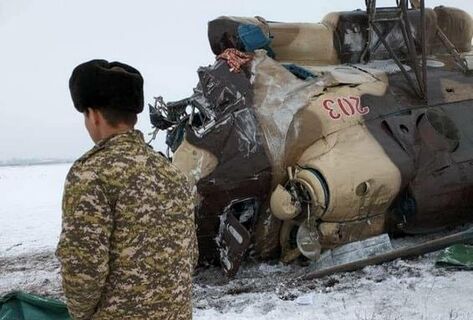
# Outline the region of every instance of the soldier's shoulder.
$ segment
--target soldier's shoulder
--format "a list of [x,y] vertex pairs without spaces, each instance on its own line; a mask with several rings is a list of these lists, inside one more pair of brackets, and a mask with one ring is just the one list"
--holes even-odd
[[166,175],[167,175],[174,180],[185,181],[187,181],[187,177],[172,163],[170,159],[166,158],[165,156],[160,153],[155,151],[151,151],[152,153],[152,157],[154,160],[156,166],[160,171],[162,173]]
[[193,186],[191,182],[185,174],[178,168],[173,164],[171,160],[161,153],[153,150],[150,150],[149,156],[150,154],[151,164],[156,174],[161,177],[161,181],[169,187],[173,188],[187,194],[192,194]]
[[97,145],[93,147],[93,148],[86,152],[81,156],[74,162],[74,166],[80,168],[85,166],[92,161],[96,160],[98,158],[102,155],[105,148],[102,146],[97,146]]
[[104,155],[103,148],[95,147],[85,153],[74,162],[71,167],[68,173],[66,181],[72,180],[75,177],[89,178],[96,177],[97,168],[102,160]]

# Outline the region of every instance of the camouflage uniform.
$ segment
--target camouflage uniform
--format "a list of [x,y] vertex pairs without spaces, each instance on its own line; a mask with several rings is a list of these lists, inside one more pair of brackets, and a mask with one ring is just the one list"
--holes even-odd
[[138,131],[132,131],[117,135],[100,142],[91,150],[74,163],[66,179],[63,203],[63,225],[57,253],[62,269],[63,288],[71,316],[75,319],[192,319],[191,292],[191,273],[197,258],[197,250],[194,221],[193,194],[187,180],[175,167],[145,144],[142,133]]

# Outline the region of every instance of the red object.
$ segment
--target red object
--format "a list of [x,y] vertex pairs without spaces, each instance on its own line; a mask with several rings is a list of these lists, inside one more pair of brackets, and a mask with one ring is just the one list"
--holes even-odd
[[226,61],[230,68],[230,71],[233,72],[239,73],[241,71],[241,67],[249,62],[253,59],[253,55],[239,51],[236,49],[232,48],[228,48],[223,52],[219,55],[218,54],[217,59],[221,59],[226,60]]

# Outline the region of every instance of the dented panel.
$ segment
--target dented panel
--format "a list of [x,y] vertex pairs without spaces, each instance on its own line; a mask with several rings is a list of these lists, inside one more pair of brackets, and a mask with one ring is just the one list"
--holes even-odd
[[[400,29],[394,28],[387,39],[401,58],[403,66],[387,59],[385,48],[376,48],[377,38],[368,41],[367,16],[364,11],[330,14],[322,24],[277,23],[258,18],[221,17],[209,23],[209,38],[213,52],[220,56],[213,65],[198,69],[199,82],[190,98],[166,105],[173,117],[165,119],[154,116],[160,128],[168,126],[173,148],[178,145],[173,161],[195,182],[199,196],[196,214],[201,262],[220,263],[228,275],[234,275],[247,254],[261,259],[278,257],[285,262],[295,261],[303,255],[316,260],[323,250],[389,232],[408,233],[425,232],[473,219],[473,77],[462,73],[451,56],[443,54],[435,39],[437,26],[446,32],[461,52],[471,49],[471,18],[458,11],[440,8],[427,11],[427,50],[431,55],[426,65],[428,90],[425,99],[420,98],[401,72],[402,66],[414,80],[415,68],[408,67],[404,45],[400,40]],[[257,26],[262,32],[253,34],[266,47],[239,54],[246,46],[239,32],[241,25]],[[415,39],[419,38],[418,22],[421,14],[413,9],[409,14],[413,22],[412,30]],[[367,45],[370,49],[368,65],[359,63]],[[236,67],[226,59],[233,55],[244,57]],[[388,32],[391,25],[387,22],[382,29]],[[300,63],[295,66],[284,66],[285,62]],[[459,30],[465,31],[460,35],[451,35]]]

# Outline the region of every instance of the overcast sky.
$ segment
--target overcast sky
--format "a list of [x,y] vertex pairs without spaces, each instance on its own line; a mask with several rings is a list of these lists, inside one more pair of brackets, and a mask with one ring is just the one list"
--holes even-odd
[[[80,0],[75,1],[53,0],[0,0],[0,161],[15,158],[76,158],[93,146],[84,128],[82,116],[73,108],[68,89],[68,81],[71,71],[77,64],[96,58],[128,63],[140,70],[145,80],[145,101],[152,102],[154,96],[163,95],[168,102],[189,96],[197,81],[196,71],[199,66],[213,63],[214,59],[207,40],[207,21],[222,15],[249,16],[262,16],[267,19],[291,22],[319,22],[325,14],[331,11],[350,10],[363,7],[365,1],[345,0],[321,1],[294,0],[290,1],[204,0],[195,1],[109,0]],[[473,14],[473,0],[426,0],[427,4],[432,7],[442,3],[460,7]],[[139,118],[138,127],[145,133],[152,132],[146,108]],[[165,150],[163,137],[154,144],[157,149]],[[378,0],[380,5],[393,4],[395,0]]]

